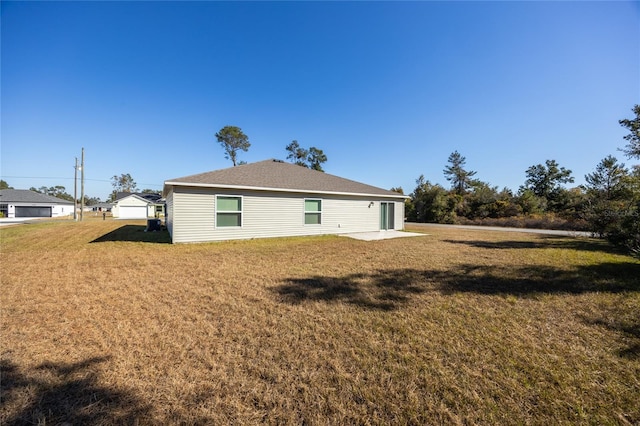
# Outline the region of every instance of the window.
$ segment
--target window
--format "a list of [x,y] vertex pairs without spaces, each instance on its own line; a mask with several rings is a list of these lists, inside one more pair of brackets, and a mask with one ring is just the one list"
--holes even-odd
[[305,212],[304,212],[306,225],[318,225],[322,223],[322,218],[321,220],[322,212],[322,200],[316,199],[305,199]]
[[238,196],[216,196],[216,227],[238,227],[242,226],[242,197]]

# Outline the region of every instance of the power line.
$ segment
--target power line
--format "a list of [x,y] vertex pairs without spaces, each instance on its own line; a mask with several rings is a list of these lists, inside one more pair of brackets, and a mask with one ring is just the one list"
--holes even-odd
[[16,176],[0,175],[0,177],[5,178],[9,178],[16,179],[16,178],[23,179],[58,179],[71,180],[75,178],[65,177],[54,177],[48,176],[50,177],[44,176]]
[[[63,177],[29,176],[14,176],[0,175],[2,179],[45,179],[68,180],[73,180],[74,178],[67,177]],[[97,179],[91,179],[85,178],[85,181],[106,182],[111,183],[111,180]],[[154,186],[161,187],[164,185],[157,184],[145,183],[141,183],[136,185],[145,186]]]

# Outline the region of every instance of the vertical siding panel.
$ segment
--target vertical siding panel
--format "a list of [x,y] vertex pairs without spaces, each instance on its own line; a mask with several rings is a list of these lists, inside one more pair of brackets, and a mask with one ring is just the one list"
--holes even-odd
[[215,195],[204,190],[200,189],[185,189],[177,187],[174,190],[173,202],[174,220],[173,226],[174,230],[174,242],[187,242],[210,241],[215,239],[214,219],[215,213]]
[[395,202],[395,225],[394,229],[399,230],[404,230],[404,221],[405,213],[404,209],[405,207],[405,203],[403,202]]
[[165,226],[166,226],[169,233],[172,239],[172,242],[176,242],[173,239],[173,223],[174,219],[173,210],[173,189],[171,189],[165,198],[166,206]]

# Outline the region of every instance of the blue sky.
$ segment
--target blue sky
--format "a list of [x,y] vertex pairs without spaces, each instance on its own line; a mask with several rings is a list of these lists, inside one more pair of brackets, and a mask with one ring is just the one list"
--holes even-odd
[[213,135],[225,125],[240,126],[253,144],[239,159],[249,162],[286,157],[285,146],[295,139],[303,146],[322,148],[328,157],[326,172],[385,188],[402,186],[406,193],[411,192],[419,175],[448,187],[442,172],[450,153],[457,149],[467,159],[467,169],[477,171],[476,177],[490,184],[515,190],[524,182],[527,167],[552,159],[572,171],[578,185],[608,153],[631,165],[617,149],[623,147],[625,131],[617,120],[631,117],[632,105],[640,103],[640,2],[123,2],[1,2],[1,176],[14,188],[62,185],[72,194],[74,160],[85,147],[85,194],[105,199],[112,189],[110,177],[129,172],[141,188],[161,189],[164,180],[231,166]]

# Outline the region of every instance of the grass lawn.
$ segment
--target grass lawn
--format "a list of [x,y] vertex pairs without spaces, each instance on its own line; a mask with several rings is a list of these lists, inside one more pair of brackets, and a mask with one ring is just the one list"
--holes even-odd
[[143,233],[144,222],[88,220],[81,223],[63,221],[0,228],[1,271],[0,310],[1,391],[0,424],[417,424],[640,424],[640,263],[597,240],[497,232],[419,228],[429,236],[367,242],[332,236],[180,245],[169,245],[167,233]]

